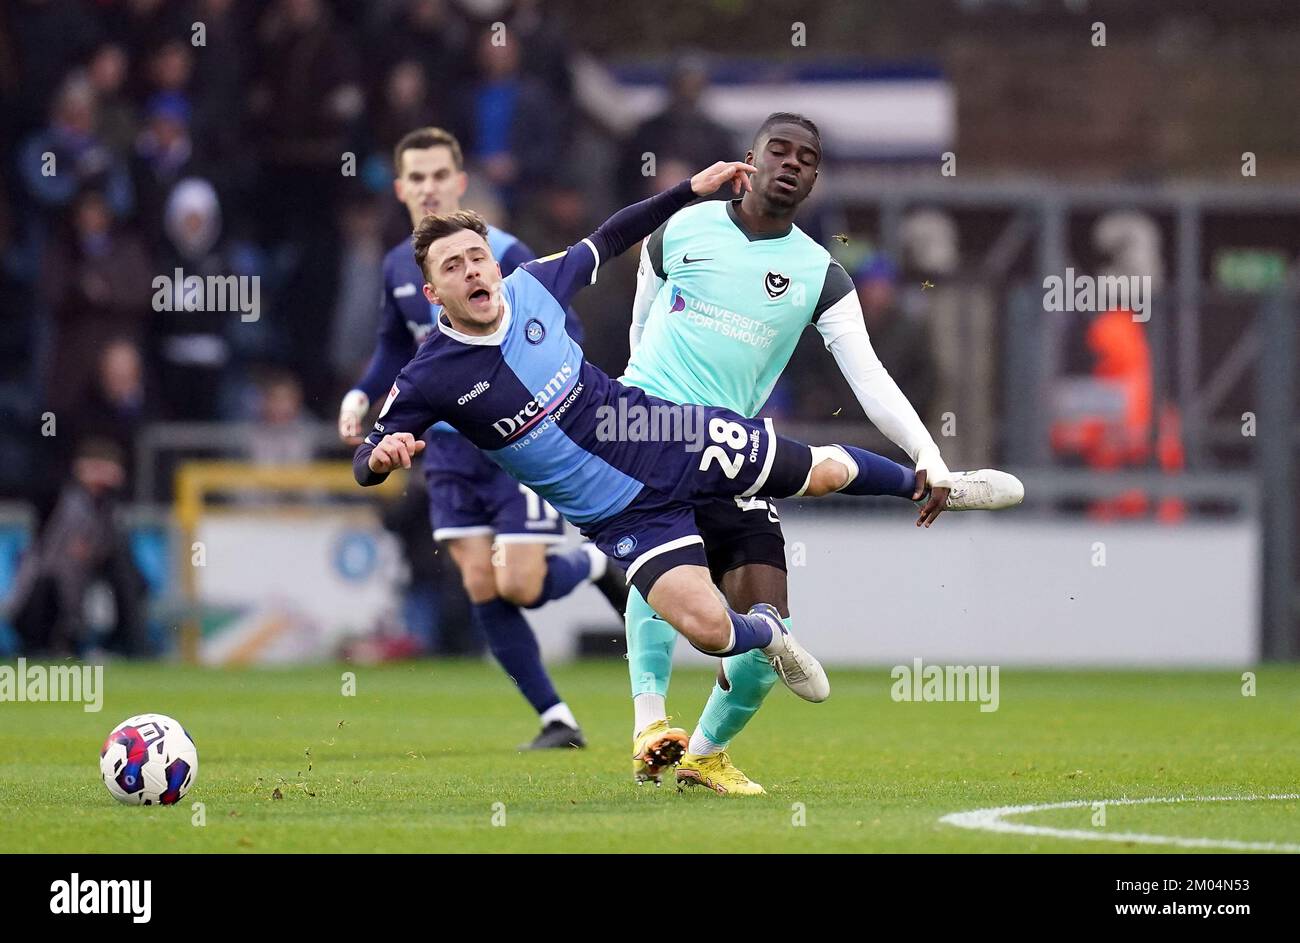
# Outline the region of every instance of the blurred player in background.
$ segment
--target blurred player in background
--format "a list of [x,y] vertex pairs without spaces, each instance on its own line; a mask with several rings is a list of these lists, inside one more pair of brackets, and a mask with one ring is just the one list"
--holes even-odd
[[[542,663],[538,644],[521,610],[564,597],[585,582],[593,582],[621,614],[627,591],[621,575],[592,544],[548,554],[548,546],[564,540],[564,522],[554,508],[531,490],[515,481],[445,422],[427,430],[424,467],[434,539],[446,545],[461,574],[475,625],[485,635],[491,652],[540,716],[542,729],[528,748],[582,747],[586,744],[575,716],[556,691]],[[349,445],[357,446],[371,402],[388,392],[399,372],[434,328],[440,308],[424,298],[424,280],[407,240],[388,251],[383,263],[384,291],[377,347],[363,376],[341,402],[338,433]],[[407,209],[413,228],[428,214],[457,212],[468,183],[460,145],[454,136],[439,128],[420,128],[405,135],[394,148],[395,194]],[[505,275],[535,255],[510,234],[489,225],[487,239]],[[566,328],[581,337],[581,324],[570,310]],[[486,386],[466,391],[467,400],[486,391]]]
[[[756,166],[752,189],[739,200],[702,202],[682,210],[658,228],[643,244],[630,336],[632,354],[622,381],[674,402],[722,406],[751,418],[766,401],[807,325],[815,325],[870,420],[911,458],[917,471],[913,500],[924,501],[917,523],[928,526],[942,510],[980,507],[991,486],[984,472],[950,473],[932,437],[871,348],[853,281],[829,253],[794,225],[793,218],[815,183],[823,151],[816,124],[798,114],[774,113],[760,125],[745,161]],[[636,782],[655,781],[681,756],[677,782],[706,785],[725,795],[761,794],[764,790],[732,764],[725,749],[756,712],[778,677],[758,651],[737,655],[722,661],[714,688],[693,735],[669,725],[665,706],[677,633],[657,617],[641,594],[633,590],[625,614],[634,706],[633,772]],[[695,511],[713,579],[733,609],[745,611],[760,601],[774,605],[788,628],[791,624],[783,534],[774,502],[761,494],[747,499],[718,498]]]

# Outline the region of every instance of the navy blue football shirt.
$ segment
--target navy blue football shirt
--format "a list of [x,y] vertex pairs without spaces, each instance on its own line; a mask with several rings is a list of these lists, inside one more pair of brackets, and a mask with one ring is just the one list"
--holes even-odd
[[501,282],[502,319],[492,335],[468,335],[457,330],[440,314],[436,329],[398,376],[372,432],[357,452],[354,463],[358,481],[365,486],[384,479],[368,468],[369,454],[385,434],[405,432],[418,436],[435,421],[446,421],[515,478],[532,488],[576,525],[601,520],[626,508],[647,484],[670,494],[679,487],[682,471],[675,462],[665,462],[660,444],[602,440],[596,433],[602,417],[622,401],[646,409],[652,399],[638,388],[622,385],[586,362],[578,341],[567,331],[566,310],[576,292],[595,281],[600,262],[621,253],[694,198],[688,180],[673,189],[619,212],[586,239],[562,253],[523,264]]

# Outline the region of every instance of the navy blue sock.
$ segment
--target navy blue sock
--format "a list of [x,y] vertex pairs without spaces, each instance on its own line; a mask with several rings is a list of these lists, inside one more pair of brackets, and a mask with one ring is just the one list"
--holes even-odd
[[561,701],[543,665],[537,640],[519,608],[498,598],[485,603],[470,604],[474,624],[486,635],[490,651],[539,715]]
[[886,495],[911,499],[915,489],[915,471],[880,455],[850,445],[839,445],[858,465],[859,472],[852,482],[842,489],[841,493],[864,496],[875,495]]
[[723,657],[739,654],[755,649],[760,649],[769,645],[773,639],[773,628],[767,620],[754,615],[742,614],[728,609],[735,636],[731,647],[721,652],[704,652],[708,654]]
[[566,596],[591,576],[591,559],[586,551],[580,546],[564,552],[549,554],[547,558],[547,570],[541,591],[537,599],[525,607],[530,609],[536,608],[548,602]]

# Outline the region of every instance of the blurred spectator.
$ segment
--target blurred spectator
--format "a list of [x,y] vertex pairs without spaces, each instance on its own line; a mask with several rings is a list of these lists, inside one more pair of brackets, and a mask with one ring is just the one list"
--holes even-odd
[[527,52],[523,62],[524,71],[539,81],[557,101],[567,102],[573,98],[573,86],[569,63],[571,53],[569,35],[562,13],[554,8],[544,10],[541,0],[515,0],[513,14],[508,18],[507,29]]
[[135,143],[132,164],[132,175],[141,222],[151,249],[156,251],[161,241],[164,208],[175,184],[182,178],[196,175],[193,147],[189,133],[190,107],[184,96],[174,92],[154,94],[146,108],[146,123]]
[[20,175],[28,195],[41,207],[51,211],[66,207],[81,190],[89,186],[102,187],[112,214],[123,217],[132,209],[132,190],[125,165],[101,140],[97,131],[99,117],[94,88],[83,73],[77,72],[70,75],[63,83],[52,107],[49,125],[30,136],[21,149],[19,160]]
[[375,118],[374,145],[387,160],[397,142],[413,128],[441,124],[441,119],[433,105],[424,68],[418,60],[409,58],[398,62],[388,71],[381,104]]
[[233,0],[198,0],[194,18],[204,26],[204,44],[196,53],[188,92],[193,110],[191,129],[196,151],[224,190],[245,173],[245,165],[251,165],[243,111],[250,60],[249,28],[242,15],[248,8],[238,8]]
[[[679,161],[696,170],[719,160],[743,159],[745,148],[739,145],[734,135],[706,114],[700,104],[708,85],[708,73],[704,60],[691,54],[676,58],[669,80],[668,101],[663,110],[636,129],[628,139],[618,163],[619,188],[623,204],[642,200],[660,187],[659,176],[670,186],[679,178],[665,176],[665,163]],[[653,154],[657,165],[655,176],[644,176],[642,170],[646,153]]]
[[93,437],[101,437],[112,441],[120,451],[125,469],[124,491],[129,491],[130,478],[135,466],[135,444],[138,433],[151,418],[153,412],[147,398],[144,365],[140,347],[131,339],[119,338],[110,341],[101,350],[93,386],[74,412],[75,438],[80,441]]
[[[468,71],[472,63],[468,48],[470,34],[463,19],[449,11],[444,0],[407,0],[402,3],[390,5],[398,10],[392,21],[376,25],[367,56],[370,66],[381,63],[412,61],[420,64],[438,120],[430,122],[462,135],[464,130],[450,126],[456,103],[469,80]],[[377,97],[383,90],[378,87],[371,92]],[[384,9],[378,4],[373,9],[377,14]]]
[[[164,213],[165,247],[161,257],[160,275],[167,280],[162,290],[170,293],[169,303],[159,304],[156,296],[153,333],[154,357],[159,371],[160,401],[172,419],[211,420],[219,417],[221,392],[233,354],[227,335],[240,316],[235,310],[218,311],[205,304],[195,304],[195,295],[187,297],[184,281],[190,278],[227,277],[233,273],[221,248],[222,218],[219,200],[210,182],[190,177],[178,183],[168,199]],[[182,278],[175,278],[178,268]]]
[[[1155,409],[1151,351],[1144,324],[1135,321],[1132,311],[1118,309],[1096,314],[1086,329],[1086,346],[1093,359],[1091,378],[1096,387],[1112,393],[1113,410],[1094,409],[1068,418],[1058,418],[1051,430],[1053,449],[1061,454],[1076,456],[1092,468],[1102,472],[1149,465],[1153,457],[1164,472],[1172,474],[1182,471],[1185,459],[1181,439],[1180,417],[1172,402]],[[1152,508],[1150,497],[1141,489],[1131,489],[1111,498],[1095,500],[1089,507],[1090,516],[1104,521],[1148,516]],[[1171,496],[1156,503],[1156,516],[1167,524],[1183,521],[1187,510],[1182,500]]]
[[188,98],[190,84],[194,69],[194,52],[191,43],[176,37],[165,41],[149,54],[147,67],[148,79],[148,92],[155,94],[167,94]]
[[921,313],[905,312],[898,303],[897,288],[899,272],[893,261],[882,253],[868,258],[855,274],[854,279],[871,343],[881,361],[925,422],[933,422],[939,379],[939,371],[930,327]]
[[190,141],[190,106],[183,96],[170,92],[163,92],[148,100],[146,123],[135,142],[131,171],[140,216],[152,247],[158,247],[162,233],[162,211],[175,183],[183,177],[195,177],[194,148]]
[[280,0],[269,7],[258,25],[258,65],[250,104],[258,142],[259,178],[256,219],[275,268],[271,274],[277,287],[278,360],[299,375],[310,398],[323,400],[332,390],[327,352],[329,333],[321,323],[321,313],[331,310],[338,282],[333,263],[338,257],[339,247],[335,210],[345,179],[341,172],[348,144],[356,139],[354,124],[363,117],[364,98],[354,54],[355,44],[337,27],[331,7],[320,0]]
[[[10,604],[10,618],[22,641],[24,654],[59,658],[83,655],[92,648],[108,647],[127,655],[143,654],[145,644],[144,581],[134,562],[126,534],[115,519],[115,499],[124,482],[123,458],[117,447],[107,440],[91,439],[79,446],[71,480],[66,484],[50,518],[20,564]],[[93,637],[87,614],[91,589],[102,583],[112,592],[114,615],[111,631],[103,643]]]
[[75,408],[84,394],[104,345],[112,337],[140,338],[148,324],[151,266],[140,239],[127,227],[114,221],[103,193],[92,189],[78,196],[66,234],[50,243],[41,280],[45,305],[53,324],[52,361],[47,368],[45,385],[51,407],[58,412]]
[[522,198],[553,177],[560,159],[560,147],[568,132],[565,104],[555,99],[540,82],[522,73],[520,68],[521,40],[515,39],[497,40],[499,33],[491,29],[481,32],[476,49],[480,78],[467,100],[472,115],[466,123],[468,132],[467,151],[479,170],[496,189],[499,198],[511,213]]
[[378,301],[384,293],[382,266],[386,248],[382,235],[381,212],[373,199],[354,199],[345,204],[341,216],[343,244],[339,269],[340,282],[332,322],[330,361],[334,373],[342,383],[350,385],[364,369],[374,348],[379,325],[380,305]]
[[259,70],[254,79],[251,106],[259,135],[260,157],[263,163],[262,218],[272,238],[300,235],[316,226],[330,226],[331,201],[337,186],[350,123],[362,113],[363,96],[356,79],[352,48],[336,27],[329,7],[320,0],[279,0],[268,8],[258,27]]
[[571,168],[557,170],[556,178],[544,185],[530,202],[529,209],[515,229],[516,234],[538,254],[547,254],[557,251],[579,240],[601,221],[593,218],[593,213],[577,171]]
[[396,59],[418,59],[437,88],[453,88],[462,81],[471,61],[469,54],[469,31],[464,19],[447,7],[446,0],[406,0],[393,6],[398,12],[391,23],[377,30],[377,41],[369,50],[370,59],[377,61],[392,61]]
[[128,72],[129,62],[125,49],[117,43],[107,43],[97,48],[87,65],[87,75],[99,106],[99,133],[105,144],[114,154],[123,155],[130,151],[136,132],[136,112],[126,93],[125,86]]
[[259,391],[257,425],[248,444],[249,459],[256,465],[279,465],[305,463],[312,459],[314,451],[311,429],[303,413],[303,390],[297,378],[285,371],[270,371],[259,382]]

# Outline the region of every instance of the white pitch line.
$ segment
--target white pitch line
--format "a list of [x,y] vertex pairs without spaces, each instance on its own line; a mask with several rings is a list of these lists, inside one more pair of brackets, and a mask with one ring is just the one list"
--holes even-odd
[[941,823],[968,829],[1067,839],[1169,845],[1186,848],[1215,848],[1239,851],[1268,851],[1300,853],[1300,843],[1254,842],[1227,839],[1191,838],[1124,832],[1109,832],[1101,830],[1063,829],[1004,821],[1005,817],[1043,811],[1072,808],[1091,807],[1099,803],[1107,806],[1167,803],[1289,800],[1300,800],[1300,794],[1272,794],[1274,795],[1219,796],[1209,797],[1189,796],[1102,800],[1076,800],[1057,803],[989,808],[948,814],[939,819]]

